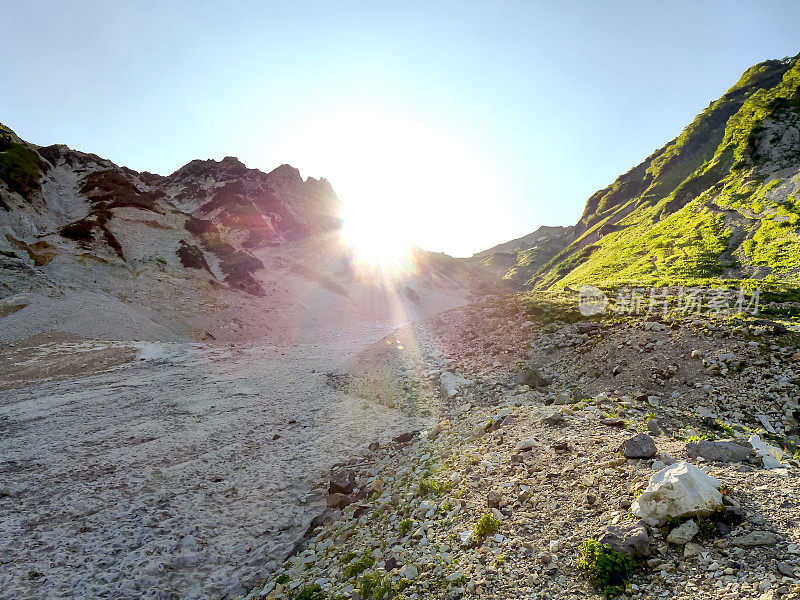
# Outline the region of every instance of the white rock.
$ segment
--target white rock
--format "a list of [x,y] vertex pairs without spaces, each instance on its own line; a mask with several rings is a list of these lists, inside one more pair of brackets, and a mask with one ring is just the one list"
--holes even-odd
[[789,467],[781,462],[785,458],[786,454],[783,450],[767,443],[760,439],[759,435],[751,435],[748,441],[762,460],[764,467],[768,469],[776,469]]
[[649,526],[661,525],[668,517],[707,516],[722,504],[722,496],[719,490],[720,482],[686,461],[681,461],[652,475],[646,488],[630,508],[633,514],[643,519]]
[[516,446],[516,449],[522,451],[527,451],[533,449],[534,447],[538,447],[542,446],[541,442],[535,437],[532,437],[527,439],[519,441]]

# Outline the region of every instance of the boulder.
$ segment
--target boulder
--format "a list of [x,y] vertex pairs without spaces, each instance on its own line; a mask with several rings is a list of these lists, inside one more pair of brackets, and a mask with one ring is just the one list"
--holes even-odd
[[687,558],[697,556],[702,553],[703,547],[699,544],[690,542],[685,545],[683,555]]
[[567,392],[563,392],[557,396],[554,402],[555,405],[566,405],[571,403],[571,395]]
[[400,577],[407,579],[412,580],[416,579],[418,575],[418,570],[416,566],[412,564],[404,566],[400,572]]
[[597,540],[601,543],[606,544],[616,551],[637,558],[643,558],[650,555],[650,539],[644,521],[640,521],[636,523],[626,523],[615,525],[610,525],[605,528]]
[[621,445],[620,450],[626,458],[637,459],[641,459],[652,458],[657,452],[655,441],[648,434],[640,433],[635,436],[627,440]]
[[691,541],[699,531],[699,527],[694,520],[688,520],[677,527],[670,532],[667,538],[668,542],[679,545],[684,545]]
[[341,471],[333,474],[330,479],[328,491],[331,494],[341,494],[348,495],[352,493],[355,487],[356,480],[354,472]]
[[696,442],[691,442],[686,444],[686,450],[688,455],[693,458],[701,457],[708,461],[723,462],[744,462],[748,460],[753,453],[753,447],[749,442],[725,441],[713,441],[704,440]]
[[440,421],[440,422],[428,432],[428,437],[430,440],[434,440],[444,431],[450,428],[452,423],[447,419]]
[[532,367],[528,367],[518,373],[515,378],[515,382],[519,385],[526,385],[532,388],[546,387],[550,384],[549,380],[541,375],[538,370]]
[[641,518],[649,525],[654,526],[663,524],[668,516],[677,518],[709,515],[722,505],[722,496],[719,490],[720,481],[708,475],[698,468],[685,461],[681,461],[652,475],[646,488],[634,502],[631,509],[634,515]]
[[409,443],[414,437],[414,432],[407,432],[397,436],[392,440],[396,444],[401,445]]
[[448,397],[453,398],[461,391],[461,389],[472,384],[472,381],[449,371],[445,371],[441,373],[440,378],[441,385]]
[[522,440],[517,443],[516,448],[519,451],[524,452],[532,450],[535,447],[540,447],[543,445],[537,437],[531,437],[526,439]]

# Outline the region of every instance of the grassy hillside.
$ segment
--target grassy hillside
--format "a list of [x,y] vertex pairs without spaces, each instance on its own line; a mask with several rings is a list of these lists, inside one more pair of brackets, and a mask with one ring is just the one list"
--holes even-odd
[[[797,282],[800,275],[800,97],[800,58],[767,61],[750,68],[720,99],[710,104],[680,135],[604,189],[590,197],[569,245],[536,271],[528,272],[528,287],[541,288],[572,286],[589,283],[704,281],[757,278]],[[523,267],[524,256],[520,253],[516,271]]]

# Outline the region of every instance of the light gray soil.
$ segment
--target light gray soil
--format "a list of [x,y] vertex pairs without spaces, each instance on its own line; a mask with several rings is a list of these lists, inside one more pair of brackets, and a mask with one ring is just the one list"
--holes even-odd
[[[13,381],[0,394],[0,599],[58,598],[173,598],[222,599],[248,591],[284,558],[325,501],[320,481],[333,465],[351,457],[369,443],[422,425],[392,409],[349,396],[326,385],[325,374],[393,328],[375,323],[342,335],[284,346],[246,346],[88,341],[51,339],[19,353]],[[59,364],[58,356],[69,357],[77,372]],[[107,371],[92,368],[93,352]],[[13,370],[8,358],[0,382]],[[5,347],[0,354],[13,357],[15,350]],[[119,364],[109,356],[127,357]]]

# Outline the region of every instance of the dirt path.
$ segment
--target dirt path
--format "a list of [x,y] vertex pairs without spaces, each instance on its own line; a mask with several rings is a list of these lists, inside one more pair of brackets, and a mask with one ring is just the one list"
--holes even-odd
[[[329,469],[378,437],[385,438],[418,425],[396,411],[328,388],[324,374],[392,328],[377,324],[349,334],[287,347],[92,342],[92,350],[106,361],[113,346],[114,353],[136,351],[136,358],[102,373],[32,382],[0,394],[0,598],[20,600],[28,598],[228,598],[248,590],[279,563],[325,501],[318,484]],[[26,366],[14,372],[35,373],[36,361],[74,350],[75,340],[69,348],[52,341],[46,350],[25,353]],[[75,364],[92,364],[88,358]]]

